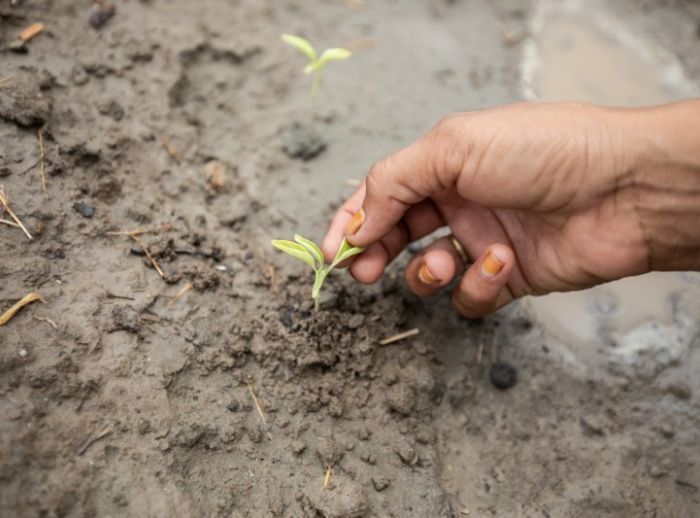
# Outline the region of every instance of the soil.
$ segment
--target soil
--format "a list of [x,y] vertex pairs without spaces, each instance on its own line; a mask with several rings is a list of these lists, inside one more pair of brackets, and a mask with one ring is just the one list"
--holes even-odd
[[[411,296],[401,282],[401,258],[375,287],[360,286],[341,273],[329,278],[319,313],[309,299],[312,279],[305,266],[274,252],[268,241],[298,232],[318,240],[338,203],[351,192],[345,180],[360,178],[374,160],[420,135],[445,113],[519,100],[518,45],[504,40],[497,26],[523,24],[532,7],[529,2],[409,1],[356,2],[131,0],[118,3],[114,15],[103,20],[86,2],[25,0],[0,4],[0,45],[4,50],[29,23],[44,21],[46,29],[22,47],[24,52],[0,51],[0,174],[10,204],[34,237],[30,242],[19,229],[0,225],[0,311],[32,291],[46,299],[26,307],[0,331],[0,516],[621,516],[694,517],[700,508],[700,338],[625,364],[605,354],[574,362],[567,347],[549,348],[521,304],[482,321],[465,321],[450,310],[448,296],[422,301]],[[288,157],[291,133],[309,124],[309,78],[301,73],[303,60],[278,40],[281,32],[303,33],[326,47],[365,39],[353,59],[331,65],[322,84],[313,152]],[[697,3],[624,2],[647,26],[657,19],[696,81]],[[413,327],[420,335],[382,347],[379,340]],[[38,128],[42,128],[47,195],[41,189]],[[108,233],[149,228],[136,239]]]

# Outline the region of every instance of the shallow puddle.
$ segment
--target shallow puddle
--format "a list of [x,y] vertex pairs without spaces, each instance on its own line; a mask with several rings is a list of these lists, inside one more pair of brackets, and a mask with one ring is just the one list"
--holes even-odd
[[[524,82],[532,97],[546,101],[576,100],[608,105],[637,106],[660,104],[684,97],[693,87],[683,79],[682,71],[674,59],[635,35],[625,34],[624,27],[604,18],[594,19],[579,13],[550,12],[541,14],[540,19],[535,21],[535,36],[527,50],[524,69]],[[653,273],[647,275],[623,280],[582,292],[559,294],[529,299],[528,305],[536,320],[542,324],[552,337],[572,345],[624,345],[626,336],[643,325],[662,331],[659,335],[663,340],[665,329],[678,328],[680,315],[696,315],[700,304],[700,278],[697,274]],[[692,318],[688,322],[689,327],[695,327]]]

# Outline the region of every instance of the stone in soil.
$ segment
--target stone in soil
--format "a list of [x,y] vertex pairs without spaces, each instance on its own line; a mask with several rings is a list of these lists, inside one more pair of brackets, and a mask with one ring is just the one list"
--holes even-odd
[[44,95],[41,88],[43,80],[40,73],[34,67],[24,67],[12,72],[9,79],[0,87],[0,118],[5,119],[26,127],[39,126],[47,122],[52,109],[52,99]]
[[112,5],[108,5],[106,6],[97,8],[90,14],[89,21],[90,25],[96,30],[100,29],[114,16],[116,12],[116,8]]
[[489,376],[492,383],[495,387],[501,390],[505,390],[513,387],[517,382],[517,371],[507,363],[499,362],[492,365]]
[[77,201],[73,205],[74,210],[79,213],[82,217],[90,219],[95,215],[95,211],[94,207],[82,201]]
[[380,492],[387,488],[390,484],[390,480],[384,476],[376,476],[371,478],[372,483],[376,491]]
[[306,492],[310,505],[325,518],[353,518],[363,516],[367,513],[369,507],[366,494],[361,485],[345,477],[332,477],[332,488],[324,488],[322,479],[313,480]]
[[124,330],[133,333],[139,333],[141,326],[140,316],[138,312],[134,307],[127,305],[124,306],[120,306],[114,307],[112,313],[114,328],[118,330]]
[[292,158],[298,158],[307,161],[313,159],[326,149],[326,144],[315,131],[307,126],[297,124],[289,130],[283,143],[283,149],[286,154]]

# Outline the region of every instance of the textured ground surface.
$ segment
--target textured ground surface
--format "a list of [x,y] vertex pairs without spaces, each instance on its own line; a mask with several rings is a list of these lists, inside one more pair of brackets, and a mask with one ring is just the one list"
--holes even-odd
[[[0,516],[620,516],[693,517],[700,508],[700,340],[693,338],[620,362],[612,352],[573,358],[570,347],[551,347],[521,305],[480,323],[454,317],[445,298],[420,302],[406,293],[397,267],[375,287],[360,287],[342,274],[330,280],[323,311],[315,315],[306,297],[312,283],[303,267],[272,252],[268,239],[299,232],[319,240],[335,206],[374,160],[419,136],[445,113],[520,100],[520,39],[503,36],[527,24],[530,2],[404,1],[353,2],[165,0],[119,2],[116,14],[99,32],[89,26],[89,1],[0,1],[0,44],[4,50],[27,24],[42,20],[47,29],[26,45],[27,53],[0,51],[0,180],[13,208],[35,238],[30,242],[19,229],[0,225],[0,311],[34,290],[47,300],[27,307],[0,332]],[[308,121],[308,78],[300,74],[302,59],[278,40],[282,31],[305,34],[324,46],[357,43],[357,55],[329,70],[322,85],[317,129],[329,147],[309,162],[290,159],[282,150],[295,123]],[[675,51],[691,78],[700,79],[697,2],[621,2],[615,9],[639,32]],[[518,383],[506,392],[495,389],[488,376],[496,356],[517,368]],[[139,236],[164,271],[161,278],[135,240],[106,233],[144,227],[156,230]],[[377,340],[415,326],[422,334],[394,345],[378,347]],[[42,127],[48,195],[41,192],[37,130]],[[224,185],[213,189],[204,170],[217,159]],[[193,288],[175,303],[172,298],[189,283]],[[251,393],[255,393],[267,422],[262,421]]]

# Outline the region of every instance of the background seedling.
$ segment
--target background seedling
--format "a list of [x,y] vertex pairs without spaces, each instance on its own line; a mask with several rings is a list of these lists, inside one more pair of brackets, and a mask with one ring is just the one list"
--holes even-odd
[[329,48],[325,50],[319,55],[311,43],[306,39],[298,36],[287,34],[282,34],[281,38],[286,43],[303,53],[310,60],[303,70],[305,74],[314,74],[311,91],[312,107],[312,119],[316,112],[318,89],[324,67],[330,62],[348,59],[352,54],[349,50],[342,48]]
[[272,240],[271,243],[274,247],[302,261],[311,266],[315,274],[315,281],[312,290],[312,298],[314,302],[315,309],[318,310],[320,306],[320,295],[322,287],[328,274],[340,263],[364,251],[364,249],[359,247],[353,247],[344,239],[334,259],[330,264],[326,264],[323,254],[319,247],[311,241],[295,233],[294,241],[284,240]]

